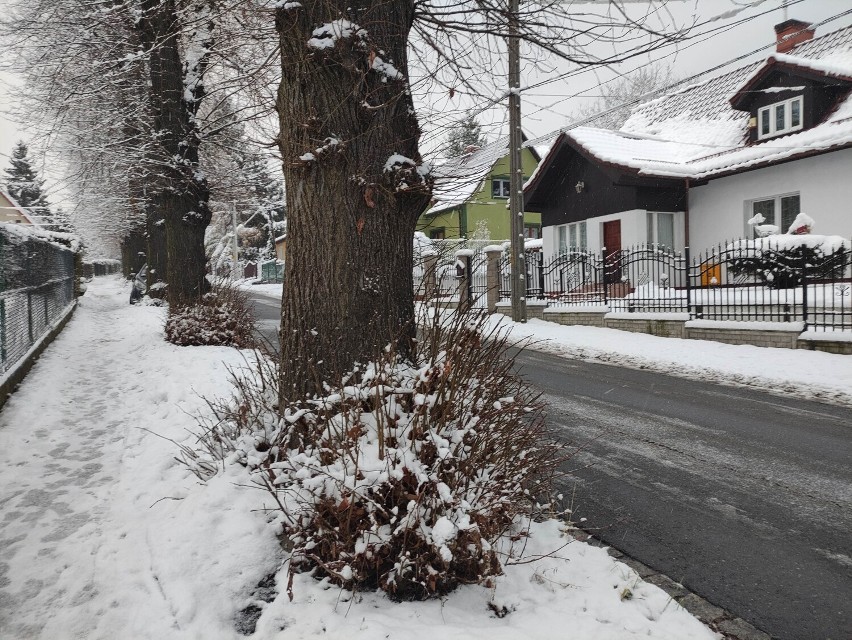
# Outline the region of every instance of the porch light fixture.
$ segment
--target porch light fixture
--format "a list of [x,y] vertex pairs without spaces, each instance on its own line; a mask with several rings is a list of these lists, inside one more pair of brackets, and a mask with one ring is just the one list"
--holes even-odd
[[575,191],[579,194],[583,192],[585,188],[585,183],[582,181],[578,181],[575,186]]

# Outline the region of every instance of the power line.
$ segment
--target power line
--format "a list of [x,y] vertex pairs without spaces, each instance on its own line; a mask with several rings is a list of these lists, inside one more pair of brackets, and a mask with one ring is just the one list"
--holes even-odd
[[[525,146],[531,146],[545,142],[565,131],[582,125],[624,108],[631,107],[646,101],[649,97],[661,95],[685,84],[731,65],[771,47],[776,46],[777,42],[773,42],[741,55],[655,91],[648,93],[592,115],[575,121],[555,131],[525,143]],[[815,28],[823,25],[852,13],[852,8],[811,25],[807,28]],[[585,90],[565,97],[561,102],[581,95],[590,89]],[[593,89],[613,81],[611,80],[589,88]],[[545,109],[541,108],[528,115],[533,115]],[[632,70],[635,71],[653,63],[649,63]],[[668,54],[661,57],[667,57],[674,54]],[[710,38],[706,38],[703,42]]]

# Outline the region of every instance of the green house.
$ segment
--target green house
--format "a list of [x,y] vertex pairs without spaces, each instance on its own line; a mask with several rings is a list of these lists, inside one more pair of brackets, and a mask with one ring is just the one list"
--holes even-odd
[[[433,239],[469,238],[475,235],[496,241],[510,239],[510,224],[508,207],[509,191],[509,159],[508,136],[497,141],[450,160],[434,169],[435,185],[431,206],[419,217],[417,229]],[[526,147],[522,149],[523,182],[531,176],[541,158],[532,147]],[[539,238],[541,234],[541,213],[525,213],[525,231],[528,238]]]

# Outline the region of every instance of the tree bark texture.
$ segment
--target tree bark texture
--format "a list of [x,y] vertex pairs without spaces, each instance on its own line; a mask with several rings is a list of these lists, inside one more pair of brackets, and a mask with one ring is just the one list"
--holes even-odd
[[195,302],[207,291],[204,233],[211,219],[208,185],[198,166],[199,137],[195,117],[203,92],[203,85],[198,85],[194,91],[187,91],[185,80],[185,66],[179,49],[181,26],[174,0],[143,0],[140,26],[143,31],[143,40],[150,43],[150,102],[154,126],[152,145],[157,164],[154,170],[158,175],[151,180],[155,193],[149,193],[148,232],[155,252],[157,248],[156,220],[164,219],[165,241],[167,253],[166,276],[168,301],[172,308]]
[[[147,284],[149,291],[154,284],[161,282],[167,282],[168,266],[168,252],[166,240],[166,234],[165,219],[155,215],[156,209],[149,203],[146,207],[146,217],[148,269],[148,277]],[[163,297],[162,292],[154,293],[155,297]]]
[[431,181],[422,169],[418,148],[419,130],[408,85],[406,47],[414,13],[412,0],[353,2],[349,0],[320,0],[277,10],[276,24],[280,37],[282,77],[277,100],[288,215],[288,230],[281,331],[281,406],[321,390],[321,383],[351,371],[355,363],[368,361],[391,342],[405,356],[409,355],[415,333],[412,271],[413,237],[416,221],[431,196]]
[[121,241],[122,266],[123,275],[128,279],[133,277],[141,268],[145,263],[146,247],[147,249],[145,233],[143,229],[135,228],[129,231]]

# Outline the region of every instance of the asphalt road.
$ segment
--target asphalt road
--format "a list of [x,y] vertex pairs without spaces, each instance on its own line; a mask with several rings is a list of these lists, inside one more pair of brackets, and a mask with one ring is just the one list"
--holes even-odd
[[[773,636],[785,640],[852,640],[852,409],[655,373],[566,359],[528,350],[519,357],[522,374],[546,397],[550,426],[579,449],[568,465],[573,472],[565,482],[564,493],[572,502],[575,520],[601,540],[665,574],[711,602],[726,609]],[[279,322],[276,300],[256,298],[261,331],[272,338]]]
[[852,639],[852,409],[636,370],[569,360],[530,351],[521,357],[523,375],[546,396],[550,425],[580,449],[569,465],[575,470],[564,491],[573,498],[574,518],[603,541],[680,582],[693,591],[779,639]]

